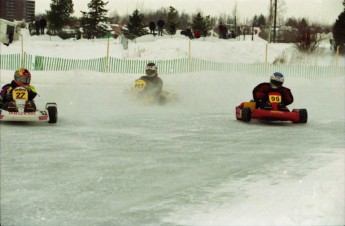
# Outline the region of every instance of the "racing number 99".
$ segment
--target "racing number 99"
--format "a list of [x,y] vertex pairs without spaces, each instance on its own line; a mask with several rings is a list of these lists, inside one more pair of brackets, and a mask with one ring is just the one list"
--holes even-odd
[[280,103],[281,101],[281,96],[277,95],[270,95],[269,98],[271,103]]

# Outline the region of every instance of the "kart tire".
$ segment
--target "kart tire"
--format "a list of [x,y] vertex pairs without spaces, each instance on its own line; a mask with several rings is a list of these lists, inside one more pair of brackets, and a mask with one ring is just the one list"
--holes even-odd
[[55,106],[50,106],[46,109],[48,110],[49,119],[48,123],[56,123],[58,118],[58,116],[57,107]]
[[299,109],[299,123],[307,123],[308,117],[307,110],[305,109]]
[[247,122],[249,122],[251,119],[251,109],[248,107],[246,107],[241,110],[242,111],[241,116],[242,114],[242,121]]

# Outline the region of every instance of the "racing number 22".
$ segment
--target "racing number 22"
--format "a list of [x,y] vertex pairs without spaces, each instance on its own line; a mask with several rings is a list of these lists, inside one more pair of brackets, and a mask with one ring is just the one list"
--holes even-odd
[[13,98],[16,99],[28,99],[28,92],[25,90],[14,90],[13,93]]
[[26,93],[27,92],[16,92],[16,99],[23,99]]

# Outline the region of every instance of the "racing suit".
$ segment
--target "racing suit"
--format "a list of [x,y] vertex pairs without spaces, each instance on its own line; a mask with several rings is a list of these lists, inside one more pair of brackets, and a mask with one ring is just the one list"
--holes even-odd
[[[14,81],[16,80],[12,80],[12,82],[3,86],[0,92],[0,108],[1,108],[5,109],[9,102],[13,100],[12,95],[12,91],[16,88],[20,86]],[[26,85],[22,86],[25,87],[28,91],[28,100],[32,102],[32,100],[36,97],[37,93],[34,86],[30,85]]]
[[140,77],[139,79],[144,81],[146,82],[146,86],[144,88],[141,93],[144,96],[158,96],[160,95],[162,91],[163,83],[162,79],[157,76],[159,75],[156,75],[152,77],[144,76]]
[[281,103],[281,107],[285,107],[293,102],[293,96],[291,92],[288,88],[282,86],[275,89],[271,87],[270,83],[262,83],[258,85],[253,89],[253,96],[254,100],[256,103],[256,108],[264,108],[266,105],[268,101],[268,94],[271,92],[279,92],[281,95],[282,99]]

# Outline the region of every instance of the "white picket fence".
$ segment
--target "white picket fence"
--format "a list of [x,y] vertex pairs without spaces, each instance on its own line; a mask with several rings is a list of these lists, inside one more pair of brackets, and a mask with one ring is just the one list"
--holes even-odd
[[[292,76],[310,78],[345,76],[345,67],[337,66],[318,66],[296,65],[273,64],[257,63],[253,64],[217,62],[208,60],[192,58],[179,58],[181,59],[159,60],[152,60],[158,65],[160,74],[178,74],[202,71],[213,71],[229,73],[234,72],[240,72],[266,76],[274,71],[278,71]],[[93,59],[67,59],[54,57],[36,56],[25,53],[23,58],[20,54],[14,54],[0,55],[0,69],[7,70],[15,70],[20,67],[25,67],[33,71],[59,71],[84,70],[109,73],[124,74],[143,74],[145,66],[149,62],[153,62],[150,60],[139,60],[121,59],[110,57],[108,59],[105,57]]]

